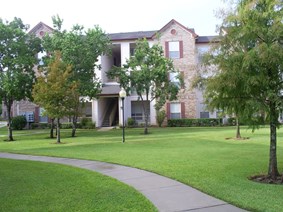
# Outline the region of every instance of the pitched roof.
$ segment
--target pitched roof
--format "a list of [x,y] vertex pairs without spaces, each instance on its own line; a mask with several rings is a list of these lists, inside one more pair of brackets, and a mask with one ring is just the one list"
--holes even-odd
[[[196,43],[202,43],[217,42],[217,36],[199,36],[195,33],[194,29],[191,29],[184,26],[175,20],[173,18],[172,20],[159,30],[145,31],[128,32],[116,33],[109,33],[108,35],[111,41],[133,40],[135,40],[143,38],[149,39],[153,39],[156,34],[164,32],[170,25],[175,23],[181,27],[185,30],[191,33],[196,39]],[[34,33],[43,27],[53,31],[54,29],[42,22],[40,22],[30,30],[29,33]]]
[[218,37],[219,39],[219,36],[200,36],[196,39],[196,43],[208,43],[213,42],[217,42],[219,41]]
[[36,33],[36,30],[37,32],[40,28],[44,27],[50,29],[50,31],[53,31],[54,29],[47,25],[42,22],[40,22],[30,30],[29,33]]
[[194,29],[190,29],[186,27],[175,20],[173,19],[169,22],[163,27],[158,31],[158,33],[162,33],[163,32],[168,28],[171,26],[169,25],[176,24],[178,25],[185,30],[190,33],[195,37],[193,38],[197,38],[199,36],[195,33]]
[[194,29],[191,29],[184,26],[175,20],[173,18],[172,20],[159,30],[145,31],[130,32],[120,33],[112,33],[107,35],[109,36],[111,41],[131,40],[136,40],[142,38],[152,39],[158,34],[163,32],[173,24],[177,24],[178,25],[185,30],[190,33],[195,37],[193,38],[197,38],[199,36],[195,33]]
[[136,40],[142,38],[144,38],[151,39],[153,36],[158,31],[156,30],[152,31],[141,31],[133,32],[117,33],[112,33],[107,35],[109,36],[111,41],[130,40]]

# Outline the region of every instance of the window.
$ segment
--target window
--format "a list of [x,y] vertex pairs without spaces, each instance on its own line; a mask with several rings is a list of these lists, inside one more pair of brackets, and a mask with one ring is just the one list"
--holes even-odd
[[171,82],[179,88],[184,89],[184,72],[182,71],[178,72],[173,72],[169,73],[169,78],[170,82]]
[[169,42],[168,46],[169,54],[169,58],[176,59],[176,58],[180,58],[180,46],[179,41],[171,41],[173,42]]
[[170,73],[169,74],[169,80],[173,83],[179,87],[180,83],[180,81],[178,77],[178,73],[174,72]]
[[209,112],[200,112],[200,118],[209,118]]
[[207,46],[199,46],[197,49],[198,62],[201,63],[203,59],[204,54],[208,52],[209,47]]
[[130,56],[134,56],[136,45],[136,43],[130,43]]
[[[142,103],[141,101],[132,101],[131,104],[131,116],[135,121],[137,123],[143,123],[145,120],[145,115],[143,110]],[[150,115],[150,103],[149,101],[145,101],[144,103],[148,114],[149,117]]]
[[40,51],[37,55],[38,61],[39,59],[38,65],[44,65],[43,58],[44,57],[47,55],[45,51],[41,52]]
[[170,118],[173,119],[177,119],[181,118],[181,104],[179,103],[170,103]]

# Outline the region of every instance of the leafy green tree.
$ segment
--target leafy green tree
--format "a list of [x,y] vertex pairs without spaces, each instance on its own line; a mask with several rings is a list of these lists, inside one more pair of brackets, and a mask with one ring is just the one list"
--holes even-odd
[[270,152],[268,174],[270,178],[275,179],[279,174],[277,166],[277,138],[276,131],[279,126],[278,117],[283,108],[282,106],[283,76],[282,70],[283,64],[283,25],[282,21],[283,13],[283,2],[280,0],[239,0],[235,2],[235,6],[233,10],[225,15],[221,28],[220,41],[213,50],[207,64],[216,66],[220,71],[215,73],[208,81],[207,88],[212,89],[207,96],[214,105],[221,108],[225,108],[238,115],[243,116],[251,121],[253,125],[256,124],[255,120],[263,113],[270,126]]
[[178,91],[180,86],[168,80],[169,73],[178,72],[174,69],[172,61],[164,57],[164,54],[161,46],[156,44],[151,47],[146,39],[142,39],[144,40],[139,40],[136,44],[136,48],[134,54],[134,56],[127,60],[126,64],[123,65],[123,67],[116,67],[112,69],[108,72],[108,76],[112,78],[118,77],[121,87],[125,88],[128,94],[132,91],[136,92],[142,105],[145,116],[144,134],[148,134],[148,126],[149,112],[146,104],[151,101],[156,100],[155,108],[158,112],[162,108],[167,100],[173,100],[177,98]]
[[70,81],[69,78],[71,77],[72,69],[71,65],[66,65],[61,59],[61,55],[58,51],[55,54],[55,60],[49,64],[48,69],[46,75],[41,75],[37,78],[37,82],[34,86],[33,92],[34,102],[44,108],[47,115],[56,119],[57,121],[57,143],[60,143],[60,118],[70,115],[72,112],[74,102],[79,98],[78,89],[77,90],[78,84],[76,81]]
[[[43,39],[44,50],[50,54],[45,58],[45,62],[48,66],[50,58],[49,56],[52,56],[54,51],[60,51],[62,55],[62,60],[66,63],[72,65],[72,71],[69,80],[78,82],[78,91],[80,96],[83,97],[95,98],[101,91],[101,84],[95,74],[95,67],[99,68],[96,63],[100,55],[106,54],[109,52],[110,42],[108,36],[104,33],[100,27],[96,26],[92,29],[85,31],[83,26],[74,25],[71,31],[61,30],[63,20],[58,17],[52,17],[55,30],[51,35],[46,35]],[[80,99],[78,98],[73,104],[74,108],[73,109],[72,118],[73,125],[72,136],[75,137],[77,119],[79,114]]]
[[11,124],[11,108],[14,101],[19,101],[23,99],[31,99],[32,86],[34,82],[35,76],[33,68],[37,61],[35,55],[41,51],[41,43],[40,39],[36,38],[30,34],[27,33],[28,27],[24,24],[20,18],[14,18],[14,20],[10,22],[0,19],[0,98],[3,102],[7,109],[8,123],[8,140],[13,142],[13,138]]
[[[243,119],[245,115],[246,109],[250,106],[250,100],[244,97],[247,95],[243,93],[241,88],[244,86],[244,81],[238,73],[241,67],[242,58],[234,58],[230,57],[230,59],[222,60],[218,67],[222,67],[220,71],[208,69],[204,69],[204,71],[214,72],[214,74],[206,75],[198,77],[195,83],[195,87],[200,86],[203,91],[204,98],[204,102],[207,106],[207,109],[211,111],[218,110],[227,115],[231,117],[235,117],[236,123],[236,138],[239,139],[241,138],[239,119]],[[211,62],[215,62],[215,56],[208,53],[207,57],[203,60],[204,64],[209,67]],[[221,55],[217,55],[217,59],[220,59]],[[218,48],[218,46],[215,47]]]

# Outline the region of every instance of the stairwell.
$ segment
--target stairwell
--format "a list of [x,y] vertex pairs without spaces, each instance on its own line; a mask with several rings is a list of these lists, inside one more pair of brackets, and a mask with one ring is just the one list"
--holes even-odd
[[102,127],[109,127],[113,125],[113,122],[115,125],[115,117],[117,112],[118,102],[115,100],[111,100],[109,104],[108,103],[108,108],[103,120],[102,125]]
[[109,127],[110,125],[109,120],[109,116],[108,112],[107,112],[104,118],[102,123],[102,127]]

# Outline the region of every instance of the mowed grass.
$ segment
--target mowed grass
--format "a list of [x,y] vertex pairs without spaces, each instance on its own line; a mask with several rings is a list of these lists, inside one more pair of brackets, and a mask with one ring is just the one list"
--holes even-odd
[[[78,137],[74,138],[70,138],[70,131],[63,131],[61,140],[65,143],[60,145],[54,144],[54,140],[48,139],[48,131],[19,131],[15,133],[15,138],[16,142],[0,142],[0,151],[30,154],[55,156],[88,159],[104,161],[136,167],[152,171],[179,181],[192,186],[206,193],[243,208],[253,211],[281,211],[283,207],[283,186],[279,185],[269,185],[257,183],[248,180],[249,176],[266,173],[268,168],[269,146],[269,128],[262,128],[252,133],[251,130],[242,129],[242,136],[249,137],[249,139],[240,141],[231,139],[224,139],[235,135],[235,129],[230,127],[221,127],[217,128],[150,128],[150,135],[142,135],[143,129],[126,129],[126,142],[122,144],[122,130],[116,130],[102,132],[91,130],[82,130],[78,131]],[[281,173],[283,172],[283,129],[278,130],[278,166]],[[22,136],[17,136],[16,134],[22,134]]]
[[4,159],[0,159],[1,168],[0,181],[0,211],[87,211],[140,211],[156,211],[153,205],[144,197],[132,188],[115,180],[97,173],[77,168],[54,164],[30,161],[21,161]]

